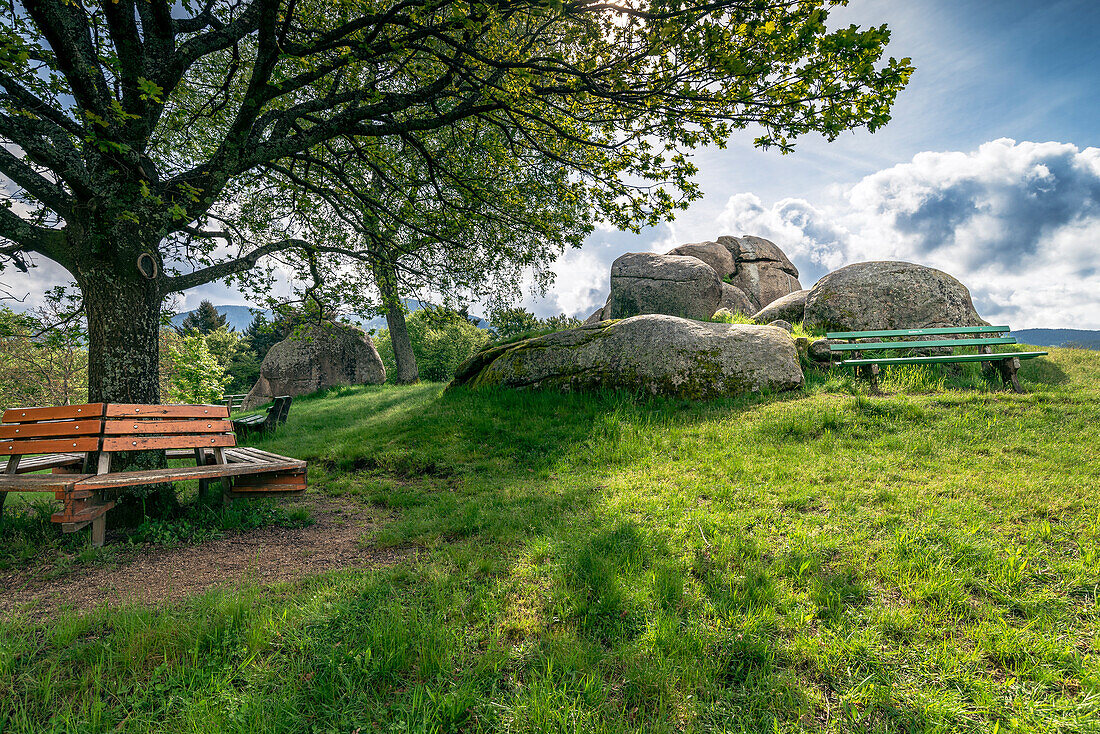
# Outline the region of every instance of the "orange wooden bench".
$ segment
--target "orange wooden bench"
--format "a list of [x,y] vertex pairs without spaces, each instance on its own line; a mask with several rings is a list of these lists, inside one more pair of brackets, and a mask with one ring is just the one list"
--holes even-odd
[[[306,488],[306,462],[247,447],[237,447],[226,405],[151,405],[101,403],[59,407],[19,408],[4,411],[0,428],[0,455],[9,457],[0,478],[0,512],[7,492],[53,491],[64,507],[50,518],[69,533],[91,524],[93,546],[103,544],[106,512],[113,508],[112,491],[131,486],[199,479],[204,490],[209,481],[220,479],[228,497],[302,491]],[[164,449],[169,459],[192,458],[196,466],[115,472],[110,471],[115,453]],[[95,454],[95,473],[90,473]],[[52,474],[36,473],[52,469]]]

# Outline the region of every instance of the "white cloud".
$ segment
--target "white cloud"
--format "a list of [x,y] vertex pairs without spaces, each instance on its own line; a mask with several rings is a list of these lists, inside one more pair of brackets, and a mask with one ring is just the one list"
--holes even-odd
[[602,304],[609,285],[609,266],[593,252],[571,249],[558,259],[553,268],[556,274],[555,282],[545,298],[541,299],[542,307],[538,311],[555,314],[561,313],[586,315]]
[[1100,329],[1100,149],[1053,142],[1039,143],[997,139],[971,152],[921,152],[910,161],[869,175],[841,191],[834,200],[816,205],[802,199],[783,199],[768,207],[752,194],[732,195],[718,221],[724,229],[762,235],[778,243],[802,270],[804,286],[840,265],[867,260],[902,259],[937,267],[957,277],[968,286],[982,315],[1021,328],[1041,326]]

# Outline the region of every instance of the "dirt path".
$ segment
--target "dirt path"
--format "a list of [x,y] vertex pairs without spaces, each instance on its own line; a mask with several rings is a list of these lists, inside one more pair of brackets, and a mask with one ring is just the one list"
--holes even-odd
[[229,587],[245,582],[267,584],[295,579],[329,570],[348,567],[375,567],[395,564],[415,553],[414,549],[361,549],[359,539],[376,526],[368,512],[354,500],[341,501],[314,495],[287,501],[310,506],[313,525],[301,528],[266,527],[198,545],[140,551],[117,566],[77,568],[59,580],[45,581],[24,571],[0,578],[0,613],[19,608],[40,617],[73,608],[84,611],[106,604],[113,606],[128,603],[155,605],[182,599],[220,585]]

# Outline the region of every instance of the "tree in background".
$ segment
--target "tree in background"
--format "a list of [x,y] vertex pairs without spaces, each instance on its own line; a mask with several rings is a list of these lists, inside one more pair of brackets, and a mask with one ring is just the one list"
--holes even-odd
[[[365,316],[384,314],[394,353],[393,381],[404,385],[418,380],[417,362],[405,321],[407,296],[427,297],[455,309],[464,301],[509,302],[519,296],[524,273],[542,290],[550,283],[552,261],[568,247],[579,247],[592,228],[593,211],[562,157],[577,153],[564,143],[557,156],[512,145],[500,129],[465,120],[451,129],[421,136],[414,150],[406,141],[371,143],[368,154],[360,143],[332,142],[264,169],[266,175],[252,190],[242,190],[236,198],[244,203],[233,220],[236,229],[249,229],[254,240],[296,236],[343,251],[320,260],[314,252],[286,253],[281,260],[302,274],[301,300],[307,291],[329,304],[333,311]],[[280,228],[266,232],[274,222]],[[254,296],[260,298],[265,285]]]
[[202,334],[208,350],[223,368],[228,369],[237,353],[241,350],[243,339],[238,333],[224,325],[209,332],[197,332]]
[[194,404],[219,403],[230,378],[225,367],[209,348],[205,336],[196,332],[191,332],[167,343],[166,378],[167,398],[172,402]]
[[[444,307],[427,306],[411,313],[406,321],[411,344],[422,378],[431,381],[448,381],[453,378],[458,366],[482,349],[490,341],[486,330],[480,329],[461,313]],[[376,340],[379,354],[387,368],[387,375],[394,364],[393,343],[388,329],[381,329]]]
[[0,171],[6,178],[0,215],[0,256],[22,271],[40,254],[67,269],[81,290],[88,327],[89,397],[96,401],[158,402],[159,313],[165,296],[248,272],[263,258],[295,251],[316,263],[332,253],[359,259],[358,243],[309,242],[293,237],[261,242],[235,240],[219,227],[219,218],[238,204],[231,197],[241,180],[337,140],[356,145],[380,173],[387,168],[377,142],[435,165],[427,137],[469,120],[500,132],[506,146],[556,157],[570,169],[575,191],[605,223],[624,229],[657,222],[699,195],[688,151],[727,142],[732,130],[755,126],[758,146],[789,150],[795,137],[815,130],[830,139],[853,127],[880,128],[912,70],[907,59],[882,61],[888,29],[827,28],[829,0],[700,0],[611,3],[445,0],[430,3],[352,0],[336,5],[316,0],[253,0],[172,3],[167,0],[0,0]]
[[0,306],[0,409],[40,405],[69,405],[87,401],[87,364],[86,335],[80,318],[69,318],[57,299],[47,299],[47,306],[28,312],[18,313],[5,306]]
[[496,339],[503,340],[508,340],[523,334],[537,331],[541,326],[539,319],[532,313],[521,307],[510,307],[491,311],[489,318],[491,331]]
[[272,346],[286,338],[285,327],[285,322],[277,318],[274,322],[269,322],[263,313],[257,313],[242,335],[243,339],[248,349],[252,351],[261,363]]
[[204,336],[220,329],[230,330],[227,324],[227,316],[219,313],[213,303],[208,300],[203,300],[197,309],[188,314],[183,320],[180,327],[182,334],[191,331],[196,331]]
[[511,307],[493,310],[490,314],[490,329],[495,339],[499,341],[510,341],[521,337],[578,327],[583,323],[577,318],[562,314],[544,319],[540,319],[532,313],[521,307]]

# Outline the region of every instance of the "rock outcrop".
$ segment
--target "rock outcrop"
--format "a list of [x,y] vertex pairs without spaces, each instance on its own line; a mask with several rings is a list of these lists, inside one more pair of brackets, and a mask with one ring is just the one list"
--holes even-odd
[[823,277],[810,291],[806,299],[804,316],[807,325],[832,331],[851,331],[988,325],[975,310],[968,289],[953,277],[939,270],[907,262],[885,261],[853,264],[839,269]]
[[751,236],[736,237],[724,236],[712,241],[680,245],[665,255],[651,253],[628,253],[617,259],[611,267],[611,293],[605,306],[594,311],[584,323],[591,324],[606,320],[653,313],[703,320],[723,309],[747,315],[760,311],[762,307],[792,292],[801,290],[797,269],[777,245],[762,238]]
[[575,391],[602,389],[620,389],[682,398],[707,399],[764,390],[787,390],[799,387],[803,381],[797,351],[790,335],[778,328],[752,325],[708,323],[665,315],[650,314],[584,326],[485,350],[461,366],[452,385],[479,387],[539,388]]
[[246,397],[243,406],[245,410],[251,410],[280,395],[298,396],[337,385],[378,384],[385,382],[386,374],[384,366],[370,337],[362,330],[353,326],[326,322],[299,331],[270,349],[261,366],[259,379]]
[[692,256],[662,255],[651,253],[628,253],[615,260],[611,269],[611,291],[606,318],[621,319],[644,314],[662,314],[700,320],[710,318],[717,309],[722,282],[715,270],[704,262]]
[[602,320],[606,320],[610,318],[610,295],[605,303],[605,304],[593,312],[584,322],[585,325],[597,323]]
[[782,319],[794,323],[804,320],[805,303],[810,290],[799,290],[774,300],[752,316],[754,321],[766,323],[776,319]]
[[754,309],[751,302],[746,294],[739,288],[723,281],[721,285],[721,294],[716,312],[725,309],[733,313],[740,313],[748,316]]
[[736,272],[737,264],[731,251],[725,246],[717,242],[704,242],[681,245],[671,250],[666,254],[673,255],[688,256],[695,257],[710,265],[723,280]]
[[798,270],[777,245],[763,238],[748,235],[740,237],[722,236],[716,241],[726,247],[733,257],[737,266],[736,271],[730,278],[731,283],[746,293],[753,305],[755,311],[790,293],[803,289],[798,279]]

